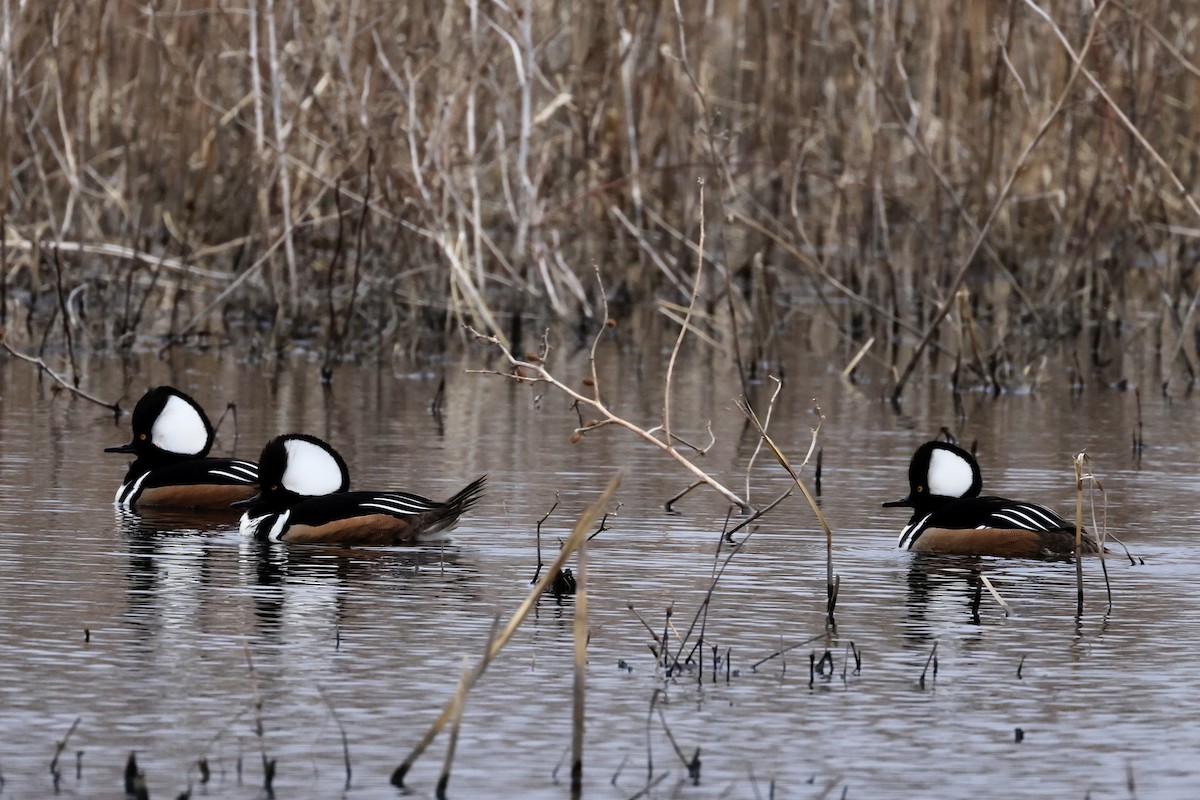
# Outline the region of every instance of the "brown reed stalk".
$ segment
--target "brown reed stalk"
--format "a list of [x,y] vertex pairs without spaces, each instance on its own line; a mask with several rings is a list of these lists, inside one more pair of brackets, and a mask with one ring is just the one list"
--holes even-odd
[[1011,606],[1003,599],[987,576],[980,573],[979,577],[982,584],[1002,608],[1008,617],[1011,613]]
[[574,665],[571,787],[572,798],[582,797],[584,733],[585,729],[585,705],[587,646],[589,637],[588,618],[588,590],[587,547],[588,537],[584,537],[578,544],[577,559],[575,603],[573,626],[574,642]]
[[809,448],[798,469],[792,467],[789,461],[767,432],[748,403],[744,401],[739,401],[739,406],[775,456],[777,461],[788,473],[804,496],[826,535],[827,581],[826,624],[828,628],[836,627],[834,615],[841,579],[833,573],[832,542],[832,531],[815,499],[799,477],[799,472],[807,465],[815,450],[818,435],[824,419],[818,406],[817,410],[818,422],[816,427],[811,429],[811,438]]
[[[466,704],[466,697],[469,690],[468,682],[470,675],[469,660],[464,656],[463,669],[452,702],[452,710],[449,720],[450,730],[446,752],[444,757],[442,771],[437,782],[436,793],[438,800],[445,800],[453,762],[456,750],[461,721],[461,716]],[[499,615],[495,615],[484,647],[485,655],[489,652],[499,624]]]
[[1086,453],[1080,453],[1072,457],[1075,471],[1076,485],[1075,545],[1074,552],[1077,583],[1077,600],[1076,617],[1082,617],[1084,601],[1083,572],[1082,568],[1083,534],[1082,512],[1083,504],[1083,462],[1086,457]]
[[[483,657],[478,661],[465,682],[463,692],[468,692],[482,676],[490,664],[516,632],[554,578],[583,541],[588,531],[609,503],[620,483],[620,474],[611,479],[601,494],[586,507],[573,527],[570,535],[546,573],[518,607],[503,630],[492,640]],[[438,718],[406,758],[393,772],[390,780],[393,786],[402,788],[405,776],[415,763],[453,716],[456,700],[452,697]]]

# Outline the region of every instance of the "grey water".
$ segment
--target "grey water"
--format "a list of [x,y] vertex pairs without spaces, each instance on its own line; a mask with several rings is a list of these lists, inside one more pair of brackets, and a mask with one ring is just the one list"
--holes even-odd
[[[394,798],[388,778],[452,698],[462,669],[477,662],[496,615],[505,623],[528,592],[537,564],[537,521],[545,562],[613,473],[624,478],[604,530],[591,541],[584,792],[587,797],[913,797],[1184,798],[1200,793],[1199,547],[1195,528],[1200,445],[1196,397],[1142,393],[1143,453],[1130,447],[1138,422],[1134,393],[1099,382],[1074,392],[1065,380],[1048,380],[1035,393],[967,394],[956,408],[944,373],[914,385],[900,410],[888,405],[881,380],[849,383],[838,376],[845,359],[801,352],[790,358],[769,429],[791,460],[800,463],[821,408],[822,509],[834,532],[833,560],[841,584],[834,631],[825,631],[825,536],[797,492],[746,532],[714,592],[706,621],[703,671],[665,675],[650,648],[669,622],[673,649],[698,612],[711,578],[728,507],[713,491],[694,491],[666,515],[662,504],[690,480],[668,457],[612,425],[571,443],[578,413],[554,390],[467,371],[498,367],[493,355],[477,350],[436,366],[340,366],[326,391],[313,361],[299,357],[269,366],[229,353],[84,359],[80,367],[88,390],[129,408],[147,387],[168,382],[194,395],[221,424],[214,453],[254,458],[269,436],[307,431],[333,442],[349,462],[355,488],[404,489],[443,499],[481,473],[490,475],[487,495],[443,545],[385,549],[265,546],[241,539],[234,516],[120,514],[111,505],[126,462],[102,449],[128,440],[128,420],[60,391],[12,358],[0,365],[0,798],[122,797],[125,760],[134,751],[152,797],[263,798],[263,759],[275,760],[278,797]],[[1070,518],[1075,511],[1073,453],[1086,451],[1105,492],[1089,496],[1099,518],[1144,564],[1110,553],[1111,611],[1097,558],[1085,561],[1085,614],[1076,619],[1074,567],[1069,563],[990,559],[919,559],[894,547],[905,514],[879,505],[904,494],[910,453],[945,426],[979,449],[986,491],[1046,503]],[[558,798],[569,795],[574,602],[546,597],[468,697],[447,792],[450,797]],[[678,366],[672,393],[673,429],[694,444],[716,443],[697,462],[732,488],[761,507],[788,487],[790,479],[757,445],[736,405],[742,389],[729,360],[693,353]],[[619,413],[649,428],[661,421],[663,352],[645,347],[642,355],[602,350],[600,378],[605,398]],[[443,733],[409,774],[408,792],[433,797],[448,741]],[[554,369],[583,391],[584,354],[562,355]],[[983,591],[976,618],[971,608],[979,573],[988,576],[1012,613]],[[749,399],[762,414],[774,385],[763,381]],[[829,649],[834,664],[810,680],[810,661]],[[440,417],[428,410],[444,374],[447,388]],[[78,720],[58,759],[58,788],[50,769],[56,746]],[[751,668],[755,662],[816,635],[818,639]],[[698,783],[685,767],[699,751]],[[212,771],[201,784],[200,758]]]

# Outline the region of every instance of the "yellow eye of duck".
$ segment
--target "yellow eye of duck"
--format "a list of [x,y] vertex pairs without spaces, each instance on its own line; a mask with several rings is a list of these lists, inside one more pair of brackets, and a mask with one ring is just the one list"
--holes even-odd
[[278,485],[271,485],[269,491],[275,491],[278,489]]
[[146,433],[142,433],[140,434],[139,435],[139,441],[143,441],[147,440],[148,436]]
[[919,485],[916,488],[917,493],[921,493],[924,491],[924,487]]

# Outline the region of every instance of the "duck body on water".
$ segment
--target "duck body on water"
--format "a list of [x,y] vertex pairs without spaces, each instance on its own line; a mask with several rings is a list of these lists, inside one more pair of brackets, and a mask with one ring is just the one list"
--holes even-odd
[[[913,515],[899,536],[898,547],[916,552],[958,555],[1040,558],[1062,558],[1074,553],[1076,538],[1075,526],[1044,506],[1000,497],[981,496],[982,479],[978,461],[968,452],[948,442],[930,441],[918,448],[909,466],[910,495],[900,500],[883,503],[883,507],[912,507]],[[1084,530],[1082,548],[1085,553],[1099,552],[1096,541]]]
[[[278,436],[265,445],[258,464],[247,460],[208,457],[215,431],[198,402],[170,385],[150,389],[138,402],[132,415],[132,441],[105,451],[136,455],[113,502],[124,508],[245,509],[239,524],[243,534],[262,540],[349,545],[394,545],[441,540],[481,496],[487,476],[479,477],[443,503],[404,491],[351,491],[347,463],[331,445],[315,437],[296,433]],[[909,496],[882,504],[886,507],[912,507],[913,515],[900,533],[898,547],[920,553],[1061,559],[1075,550],[1075,527],[1048,508],[1034,503],[981,495],[982,476],[975,456],[948,442],[930,441],[918,448],[909,465]],[[1097,553],[1096,539],[1084,531],[1082,552]]]
[[349,474],[344,459],[330,445],[317,438],[302,434],[288,434],[274,438],[265,446],[260,459],[259,494],[233,505],[246,508],[240,523],[243,534],[266,540],[294,543],[320,543],[350,545],[393,545],[441,540],[481,495],[487,476],[480,477],[443,503],[402,491],[349,491]]
[[132,415],[132,440],[127,444],[106,448],[105,452],[134,454],[135,458],[115,496],[114,503],[122,508],[166,508],[228,510],[232,503],[253,496],[257,488],[258,476],[257,464],[245,460],[207,457],[215,437],[213,428],[201,406],[189,396],[171,386],[158,386],[147,391],[136,405]]

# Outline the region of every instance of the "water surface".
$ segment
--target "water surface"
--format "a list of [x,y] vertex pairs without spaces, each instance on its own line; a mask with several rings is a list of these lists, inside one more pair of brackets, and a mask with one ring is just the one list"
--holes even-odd
[[[1200,792],[1197,638],[1200,548],[1195,545],[1196,398],[1143,397],[1146,451],[1136,459],[1129,445],[1136,421],[1133,395],[1097,384],[1076,395],[1053,381],[1034,394],[965,397],[959,416],[941,379],[915,385],[899,412],[880,400],[884,387],[843,383],[824,358],[799,356],[789,363],[771,431],[796,462],[808,446],[814,397],[823,408],[823,510],[835,532],[834,561],[841,583],[836,632],[750,669],[775,651],[824,632],[824,535],[799,495],[788,499],[754,528],[718,584],[707,619],[704,672],[668,677],[656,665],[649,634],[630,606],[658,631],[669,607],[678,632],[686,631],[710,583],[726,508],[713,492],[693,493],[669,516],[661,508],[688,480],[669,460],[615,427],[569,442],[578,417],[554,392],[464,372],[490,363],[478,351],[442,368],[343,366],[326,393],[311,362],[301,359],[273,367],[216,354],[121,362],[93,357],[84,366],[88,389],[130,407],[144,388],[167,381],[195,395],[216,420],[231,401],[238,409],[223,422],[215,452],[253,458],[269,436],[296,429],[327,438],[346,456],[357,488],[404,488],[441,499],[486,471],[489,493],[444,546],[371,550],[257,545],[240,539],[234,517],[120,514],[110,506],[126,462],[101,450],[128,438],[128,419],[48,389],[25,364],[0,360],[0,797],[48,797],[55,744],[79,720],[60,759],[63,796],[121,797],[125,758],[135,750],[152,796],[263,797],[263,756],[275,760],[278,797],[396,798],[387,779],[451,698],[462,667],[479,657],[495,614],[506,620],[529,590],[536,564],[535,523],[558,501],[542,532],[547,562],[579,513],[617,470],[625,474],[614,515],[591,545],[586,795],[629,798],[655,780],[650,797],[831,797],[1130,797],[1188,797]],[[1106,614],[1098,560],[1087,561],[1086,613],[1075,619],[1074,569],[1069,564],[985,559],[918,559],[894,548],[905,513],[879,505],[904,494],[908,457],[944,425],[979,447],[986,489],[1074,511],[1072,453],[1087,449],[1107,492],[1107,522],[1146,563],[1109,558],[1114,607]],[[449,788],[451,796],[556,798],[567,795],[571,716],[573,602],[546,598],[469,697]],[[677,432],[703,443],[710,419],[717,441],[700,463],[741,493],[754,444],[736,407],[737,375],[718,359],[692,358],[680,365],[673,399]],[[607,352],[601,377],[607,399],[632,419],[653,426],[662,408],[659,351],[644,347],[642,356]],[[761,506],[787,487],[788,479],[764,454],[752,468],[751,500]],[[408,776],[412,792],[432,797],[446,747],[443,735]],[[981,571],[1012,607],[1010,616],[984,591],[976,620],[971,607]],[[835,668],[810,684],[809,658],[829,648]],[[699,784],[693,786],[670,738],[689,760],[700,750]],[[441,418],[428,412],[442,370],[448,379]],[[348,791],[339,723],[346,735],[353,775]],[[584,366],[578,355],[561,366],[574,382]],[[936,642],[938,672],[918,681]],[[713,680],[713,647],[731,662]],[[863,653],[860,674],[847,654],[851,641]],[[204,788],[196,764],[203,756],[213,772]],[[763,384],[751,400],[764,410],[771,387]]]

